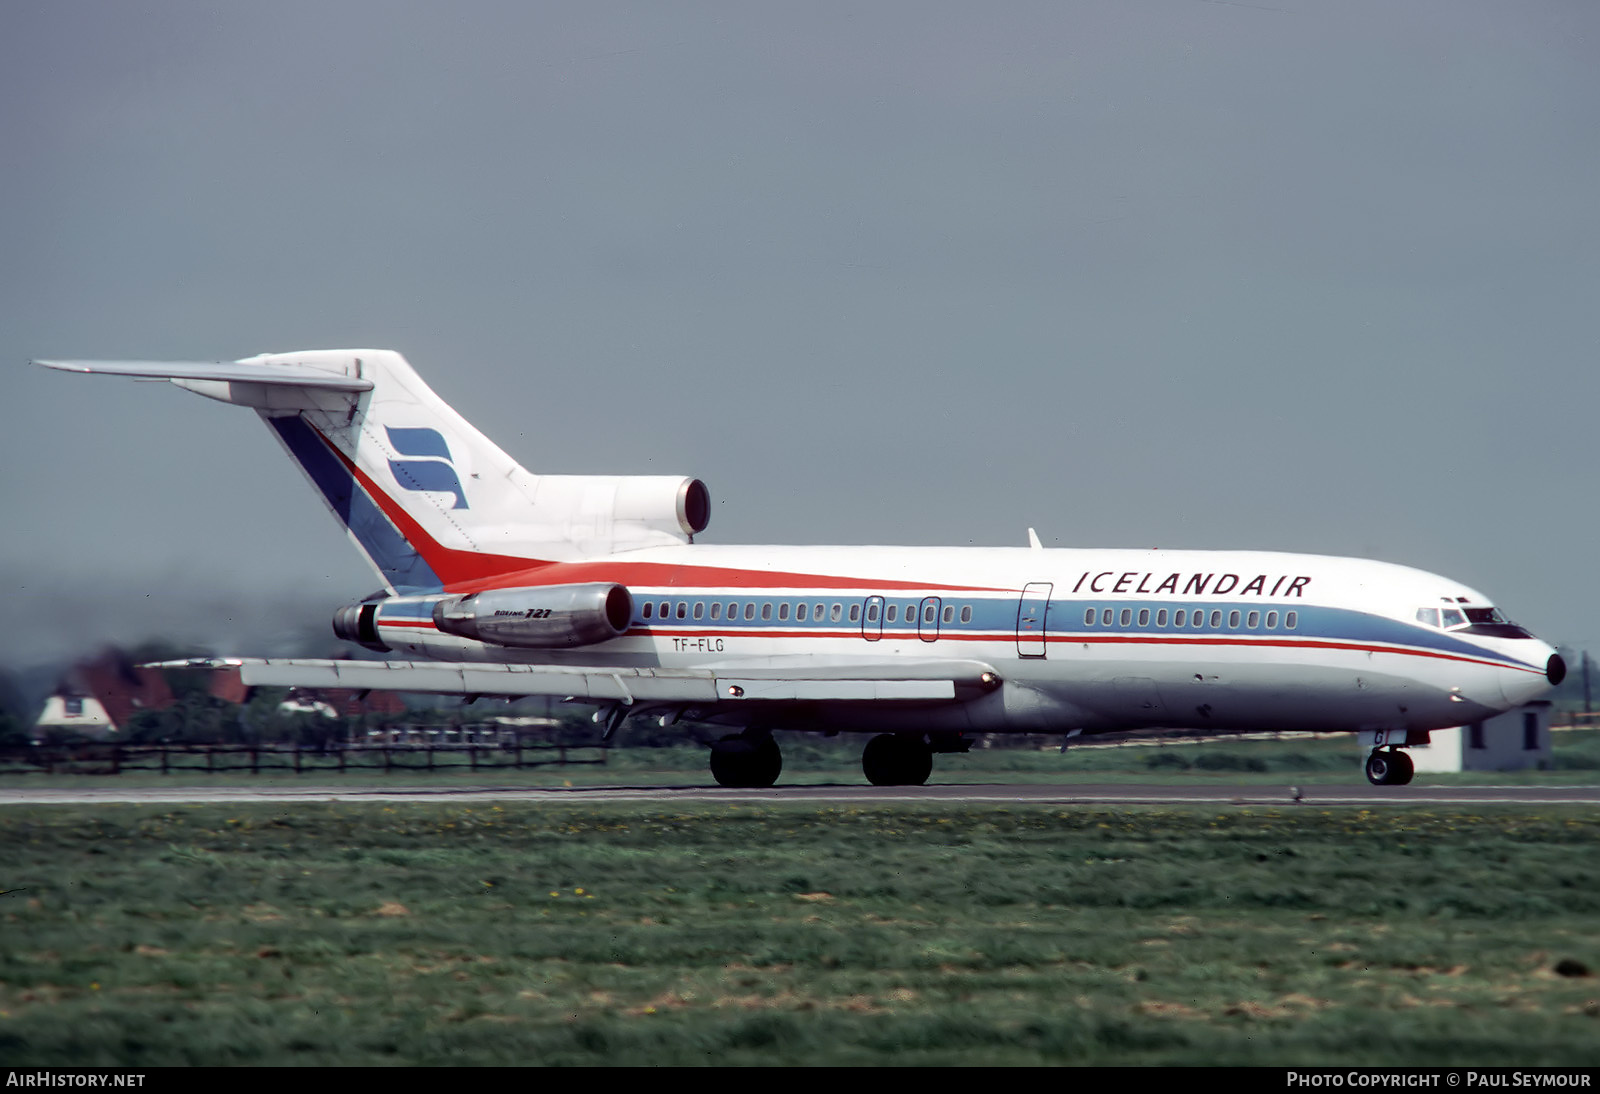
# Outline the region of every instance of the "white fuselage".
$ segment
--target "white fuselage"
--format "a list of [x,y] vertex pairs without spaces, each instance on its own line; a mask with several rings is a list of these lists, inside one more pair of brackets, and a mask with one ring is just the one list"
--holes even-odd
[[380,604],[376,622],[383,644],[399,652],[446,660],[716,667],[892,663],[899,659],[980,661],[992,666],[1005,683],[992,693],[954,707],[900,709],[833,707],[813,713],[817,728],[1095,732],[1150,726],[1228,730],[1425,730],[1475,721],[1543,694],[1551,647],[1535,638],[1486,635],[1419,621],[1419,608],[1489,606],[1481,595],[1447,578],[1382,562],[1284,553],[1144,550],[861,547],[727,547],[692,545],[646,549],[583,562],[550,564],[456,589],[516,588],[590,581],[616,581],[633,595],[633,617],[626,633],[605,643],[568,651],[510,649],[442,634],[429,618],[435,596],[399,597]]

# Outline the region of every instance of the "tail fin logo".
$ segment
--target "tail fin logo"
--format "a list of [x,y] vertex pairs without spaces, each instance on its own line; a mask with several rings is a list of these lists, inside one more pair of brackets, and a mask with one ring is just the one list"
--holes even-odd
[[469,508],[446,441],[440,433],[433,429],[385,427],[391,447],[400,455],[413,458],[388,461],[388,465],[398,484],[405,490],[451,493],[455,495],[454,509]]

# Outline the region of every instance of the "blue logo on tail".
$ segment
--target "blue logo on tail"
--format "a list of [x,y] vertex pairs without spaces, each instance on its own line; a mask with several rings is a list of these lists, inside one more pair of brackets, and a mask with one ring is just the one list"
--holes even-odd
[[456,499],[453,509],[469,508],[447,444],[439,431],[423,428],[386,428],[390,444],[401,456],[426,458],[388,461],[389,468],[400,486],[406,490],[454,493]]

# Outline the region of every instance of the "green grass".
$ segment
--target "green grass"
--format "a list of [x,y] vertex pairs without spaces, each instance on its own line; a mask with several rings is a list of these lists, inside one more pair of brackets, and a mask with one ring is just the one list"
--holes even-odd
[[10,1065],[376,1063],[431,1064],[1592,1064],[1600,1022],[1600,940],[1600,816],[1590,807],[1452,809],[963,807],[393,805],[10,807],[0,812],[0,939],[0,1061]]

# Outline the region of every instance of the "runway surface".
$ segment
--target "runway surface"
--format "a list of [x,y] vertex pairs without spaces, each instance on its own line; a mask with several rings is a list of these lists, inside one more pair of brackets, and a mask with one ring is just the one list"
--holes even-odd
[[289,788],[237,786],[185,787],[0,788],[0,805],[357,802],[441,802],[512,801],[574,805],[619,802],[691,803],[986,804],[1088,804],[1349,805],[1372,806],[1521,804],[1600,804],[1600,786],[1373,787],[1326,785],[1208,785],[974,784],[892,788],[854,785],[797,785],[758,790],[735,790],[711,786],[527,788],[438,784],[434,786]]

